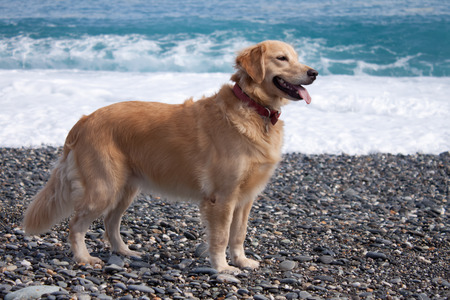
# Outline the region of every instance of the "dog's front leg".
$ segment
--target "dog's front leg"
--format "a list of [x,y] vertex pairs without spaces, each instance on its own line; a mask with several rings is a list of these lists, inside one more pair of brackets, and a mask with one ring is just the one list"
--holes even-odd
[[226,251],[230,234],[230,227],[232,222],[235,205],[233,199],[227,199],[214,196],[209,197],[205,197],[202,202],[201,207],[201,212],[203,217],[206,222],[208,234],[208,238],[210,261],[213,267],[219,272],[231,273],[235,274],[240,273],[239,269],[231,266],[227,263],[226,256]]
[[247,229],[248,218],[251,208],[253,204],[253,199],[243,203],[239,203],[236,207],[234,211],[233,219],[231,225],[230,235],[229,242],[230,252],[232,264],[241,268],[246,268],[255,269],[259,267],[259,262],[248,258],[245,255],[244,243],[246,235]]

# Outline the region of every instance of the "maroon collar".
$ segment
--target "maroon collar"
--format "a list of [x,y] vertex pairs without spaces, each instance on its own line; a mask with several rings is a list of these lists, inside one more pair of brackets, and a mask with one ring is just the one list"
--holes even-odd
[[246,103],[253,108],[254,108],[257,113],[262,116],[270,119],[273,126],[276,124],[281,113],[280,111],[270,109],[258,103],[252,99],[244,92],[243,91],[237,83],[233,86],[233,91],[236,97]]

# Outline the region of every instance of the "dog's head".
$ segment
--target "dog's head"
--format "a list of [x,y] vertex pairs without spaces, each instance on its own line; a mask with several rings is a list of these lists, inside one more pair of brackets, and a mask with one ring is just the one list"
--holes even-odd
[[262,102],[263,105],[277,109],[286,102],[284,99],[293,100],[305,100],[308,104],[312,101],[308,91],[302,86],[313,83],[319,72],[299,62],[297,53],[291,46],[283,42],[277,41],[265,41],[245,49],[239,53],[236,59],[236,64],[237,72],[233,75],[231,79],[239,84],[241,87],[249,96]]

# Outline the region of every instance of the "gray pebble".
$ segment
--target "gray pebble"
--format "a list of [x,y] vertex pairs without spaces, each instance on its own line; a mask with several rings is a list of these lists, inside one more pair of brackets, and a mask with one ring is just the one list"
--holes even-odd
[[64,269],[58,272],[64,276],[69,277],[75,277],[77,274],[77,272],[73,270],[70,270]]
[[113,273],[120,272],[124,270],[124,268],[114,264],[109,264],[111,265],[108,265],[104,267],[104,271],[107,273]]
[[315,276],[314,279],[317,280],[330,282],[334,282],[335,280],[332,276],[326,275],[317,275],[319,276]]
[[127,273],[123,272],[121,274],[128,278],[138,279],[139,277],[139,275],[135,272],[131,272]]
[[8,284],[0,284],[0,292],[6,293],[10,291],[12,288],[12,286]]
[[208,267],[198,267],[191,270],[191,273],[198,274],[204,274],[213,275],[218,273],[218,271],[212,268]]
[[148,263],[143,261],[133,261],[130,263],[130,267],[135,268],[149,268],[152,266]]
[[296,256],[293,258],[295,261],[304,262],[312,261],[313,259],[313,257],[312,256],[302,255],[298,255],[300,256]]
[[344,196],[351,198],[358,198],[359,196],[357,192],[351,188],[348,188],[344,193],[343,192]]
[[120,267],[124,267],[124,263],[125,264],[122,258],[116,255],[111,255],[111,256],[108,261],[108,264],[111,265],[113,264],[118,266]]
[[395,278],[391,280],[390,279],[390,283],[395,284],[400,284],[402,282],[401,278]]
[[17,250],[20,248],[16,245],[12,244],[7,244],[6,247],[6,249],[13,250]]
[[450,288],[450,283],[446,280],[440,277],[437,277],[432,279],[432,282],[437,285],[441,285],[447,288]]
[[28,246],[30,249],[38,247],[38,243],[36,242],[28,242]]
[[357,295],[361,298],[371,299],[373,297],[373,293],[369,292],[362,292],[364,293],[360,293]]
[[145,293],[149,293],[154,294],[155,292],[155,290],[148,286],[144,285],[129,285],[128,288],[130,290],[134,290],[139,291]]
[[332,256],[328,255],[323,255],[318,258],[318,262],[326,264],[331,264],[334,260],[334,258]]
[[284,278],[280,280],[280,283],[284,284],[295,285],[293,284],[298,284],[299,282],[299,280],[294,278]]
[[74,287],[73,285],[72,290],[77,293],[82,292],[86,291],[85,290],[84,286],[78,285],[75,286]]
[[[61,261],[57,259],[54,259],[50,262],[53,264],[59,266],[67,266],[70,264],[66,261]],[[50,246],[52,246],[51,243]]]
[[198,245],[194,253],[195,257],[199,258],[203,258],[208,257],[208,244],[206,243],[202,243]]
[[86,276],[85,279],[88,280],[93,283],[97,285],[100,285],[101,283],[101,282],[98,278],[91,276]]
[[386,260],[387,258],[387,257],[384,253],[376,252],[369,252],[371,251],[367,252],[366,257],[374,259],[381,259]]
[[97,294],[97,298],[100,300],[113,300],[113,297],[103,294],[99,294],[98,296]]
[[187,239],[192,240],[197,240],[198,238],[198,237],[195,233],[191,232],[184,232],[184,235]]
[[241,289],[243,288],[239,289],[238,288],[237,292],[239,295],[244,296],[248,295],[251,293],[246,289]]
[[50,294],[61,290],[61,288],[56,286],[50,286],[41,285],[37,286],[32,286],[26,287],[16,291],[8,293],[5,297],[4,299],[6,300],[21,299],[28,299],[39,298],[43,295],[46,294]]
[[77,279],[80,283],[80,284],[86,288],[88,288],[94,285],[95,284],[91,281],[87,279],[83,278],[77,278]]
[[281,270],[288,271],[289,271],[295,268],[296,266],[296,262],[290,260],[286,260],[282,262],[281,262],[279,266]]
[[182,270],[186,269],[187,268],[193,264],[191,263],[195,262],[191,259],[183,259],[180,264],[177,265],[178,268]]
[[165,294],[165,290],[164,288],[156,287],[152,287],[155,291],[157,294]]
[[127,288],[127,287],[124,283],[120,282],[118,282],[114,284],[114,287],[122,290],[126,290]]
[[425,293],[421,293],[417,295],[418,300],[430,300],[430,299]]
[[305,291],[302,291],[299,293],[299,297],[302,299],[308,299],[312,298],[312,296],[309,292]]
[[291,300],[296,299],[300,298],[299,297],[298,293],[292,292],[290,292],[285,295],[286,299]]
[[220,273],[222,274],[218,274],[215,279],[219,282],[224,283],[231,283],[238,284],[242,282],[237,278],[234,276],[228,274]]
[[85,293],[77,293],[77,297],[78,299],[76,300],[90,300],[91,298],[91,296],[89,294]]

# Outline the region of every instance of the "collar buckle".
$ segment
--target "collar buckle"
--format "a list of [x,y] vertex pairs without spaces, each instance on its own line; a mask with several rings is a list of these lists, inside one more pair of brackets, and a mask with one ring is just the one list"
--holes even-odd
[[236,97],[250,106],[255,109],[256,112],[263,117],[270,119],[272,125],[275,125],[277,122],[281,113],[280,111],[274,110],[269,109],[269,108],[258,103],[254,100],[250,98],[247,94],[246,95],[237,83],[233,86],[233,91]]

